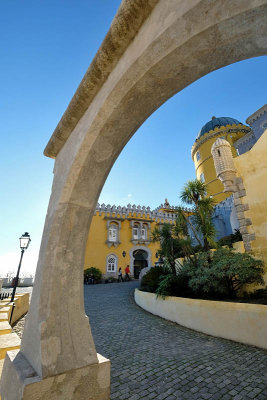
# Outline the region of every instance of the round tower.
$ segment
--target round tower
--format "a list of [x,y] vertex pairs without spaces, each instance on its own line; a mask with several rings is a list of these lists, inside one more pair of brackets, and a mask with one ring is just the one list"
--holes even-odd
[[217,204],[218,203],[226,199],[231,193],[225,193],[222,182],[217,177],[211,153],[211,149],[215,141],[219,138],[225,139],[230,145],[229,149],[235,158],[238,154],[238,145],[244,136],[251,135],[251,129],[234,118],[226,117],[213,118],[203,126],[199,132],[191,151],[192,158],[194,162],[196,171],[196,176],[207,185],[207,189],[208,195],[212,196]]

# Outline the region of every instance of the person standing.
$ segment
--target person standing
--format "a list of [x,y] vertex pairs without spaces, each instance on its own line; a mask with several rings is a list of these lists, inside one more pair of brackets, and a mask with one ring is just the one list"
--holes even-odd
[[125,280],[130,281],[130,275],[129,277],[130,271],[129,265],[127,265],[125,269]]
[[123,282],[122,271],[121,267],[120,269],[119,267],[118,276],[118,282],[121,282],[119,281]]

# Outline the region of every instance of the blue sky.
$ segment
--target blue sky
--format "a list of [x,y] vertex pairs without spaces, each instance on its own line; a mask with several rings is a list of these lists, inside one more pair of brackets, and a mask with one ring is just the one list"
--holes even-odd
[[[19,257],[19,237],[25,230],[30,232],[32,241],[23,261],[22,272],[34,271],[53,177],[53,160],[43,156],[43,150],[103,39],[120,3],[118,0],[71,0],[7,0],[0,3],[0,65],[1,79],[0,112],[0,127],[2,140],[0,177],[1,193],[1,209],[0,274],[17,268]],[[194,166],[189,152],[199,130],[213,116],[230,116],[244,122],[246,118],[266,102],[266,81],[267,57],[260,57],[232,65],[212,73],[197,81],[169,100],[146,121],[129,142],[115,164],[102,191],[99,201],[118,205],[137,204],[156,207],[167,197],[172,205],[178,204],[181,187],[188,180],[194,177]]]

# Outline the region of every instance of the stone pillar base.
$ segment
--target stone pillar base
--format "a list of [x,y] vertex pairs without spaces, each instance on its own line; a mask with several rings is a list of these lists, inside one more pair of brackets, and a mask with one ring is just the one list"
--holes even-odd
[[19,350],[7,352],[1,379],[0,392],[3,400],[110,400],[110,361],[98,354],[98,363],[90,365],[77,369],[71,370],[61,374],[42,379],[38,376],[24,356]]

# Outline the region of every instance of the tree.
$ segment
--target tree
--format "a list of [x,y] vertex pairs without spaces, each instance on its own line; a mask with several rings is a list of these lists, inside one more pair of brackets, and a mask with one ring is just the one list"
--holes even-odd
[[190,242],[187,237],[182,237],[184,228],[177,223],[173,224],[164,223],[160,228],[155,228],[152,234],[152,239],[155,243],[157,240],[160,244],[159,254],[164,257],[165,265],[170,268],[172,274],[176,276],[176,259],[180,257],[184,257],[185,253],[184,251],[187,245],[191,247]]
[[184,187],[182,192],[180,196],[181,200],[186,204],[193,205],[192,212],[192,223],[189,216],[187,219],[187,221],[191,228],[198,242],[201,243],[200,235],[203,239],[204,245],[203,247],[205,251],[212,247],[216,246],[214,238],[216,234],[216,231],[212,222],[212,217],[214,205],[214,201],[211,197],[207,197],[207,192],[206,185],[198,179],[192,180],[194,181],[189,181]]

